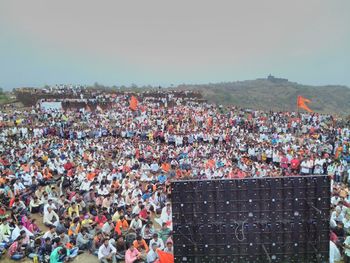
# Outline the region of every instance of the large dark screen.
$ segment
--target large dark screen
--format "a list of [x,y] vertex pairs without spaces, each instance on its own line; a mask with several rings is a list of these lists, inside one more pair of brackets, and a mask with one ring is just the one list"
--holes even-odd
[[176,181],[172,185],[172,200],[174,235],[175,262],[245,262],[309,262],[328,262],[329,250],[329,220],[330,182],[326,176],[304,176],[301,177],[265,178],[253,179]]

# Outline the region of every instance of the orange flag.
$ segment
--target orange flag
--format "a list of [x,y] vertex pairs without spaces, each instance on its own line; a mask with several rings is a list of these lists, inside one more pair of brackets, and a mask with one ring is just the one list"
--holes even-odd
[[212,127],[213,125],[213,119],[214,118],[210,117],[207,119],[207,123],[209,127]]
[[208,160],[206,164],[206,167],[209,168],[214,168],[215,166],[215,161],[211,159],[212,160]]
[[305,110],[309,112],[313,112],[306,104],[306,103],[310,103],[311,102],[310,100],[299,95],[297,99],[297,107]]
[[159,250],[157,250],[157,251],[159,258],[159,262],[162,263],[174,263],[174,258],[173,254],[169,253]]
[[130,109],[134,111],[137,110],[138,105],[138,101],[136,97],[132,96],[129,102],[130,106],[129,104]]
[[164,163],[161,165],[162,169],[166,172],[170,172],[169,171],[171,167],[169,163]]

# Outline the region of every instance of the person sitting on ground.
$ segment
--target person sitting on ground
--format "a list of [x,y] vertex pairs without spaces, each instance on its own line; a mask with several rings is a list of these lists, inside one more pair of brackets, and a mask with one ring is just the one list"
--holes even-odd
[[142,225],[142,223],[141,219],[140,219],[138,214],[135,214],[130,224],[129,229],[130,230],[135,232],[138,233],[141,231],[143,223]]
[[61,246],[56,247],[51,253],[50,258],[50,263],[62,263],[68,261],[69,257],[69,250]]
[[123,236],[118,236],[115,245],[117,251],[116,256],[117,260],[124,260],[125,258],[125,253],[127,249],[126,248],[126,244],[124,240]]
[[105,223],[107,222],[107,219],[103,214],[99,213],[98,214],[95,218],[95,222],[102,228]]
[[78,234],[80,230],[81,226],[80,222],[78,217],[76,217],[70,225],[68,232],[68,235],[71,237],[76,237]]
[[0,224],[0,243],[8,243],[10,240],[11,234],[11,230],[7,219],[5,218],[3,218],[1,223]]
[[150,246],[153,246],[151,245],[156,244],[159,249],[162,250],[164,249],[164,244],[163,240],[159,238],[157,233],[156,232],[153,236],[153,238],[150,242]]
[[174,254],[173,245],[174,244],[170,241],[167,241],[166,246],[164,250],[164,252],[165,252],[169,253]]
[[36,223],[36,219],[34,218],[32,219],[30,219],[30,223],[28,227],[28,230],[32,233],[33,233],[34,236],[40,235],[41,233],[41,231]]
[[111,218],[110,218],[106,221],[108,222],[105,222],[101,229],[103,233],[104,234],[109,236],[111,235],[114,228],[114,226],[113,222]]
[[48,237],[46,237],[44,242],[40,247],[38,253],[40,263],[41,262],[48,263],[50,261],[50,257],[52,250],[52,243],[50,238]]
[[25,233],[27,233],[29,237],[35,236],[26,228],[25,228],[21,222],[18,222],[18,223],[14,229],[13,230],[11,236],[11,240],[15,240],[20,236],[20,232],[23,230],[27,232]]
[[49,228],[49,230],[45,232],[45,233],[42,238],[45,239],[48,237],[52,240],[58,237],[56,230],[56,227],[54,225],[50,225]]
[[59,221],[59,218],[56,212],[53,210],[51,206],[48,206],[46,212],[44,212],[43,222],[48,228],[51,224],[52,225],[57,221]]
[[32,196],[29,206],[29,209],[32,214],[37,213],[39,213],[42,205],[37,196],[33,195],[35,196]]
[[11,245],[8,250],[8,257],[14,260],[20,260],[24,258],[25,256],[25,254],[23,250],[22,249],[22,242],[23,240],[21,236],[19,236]]
[[75,212],[75,215],[78,216],[79,216],[79,205],[78,205],[74,202],[72,202],[70,207],[68,209],[68,213],[69,217],[72,217],[72,213]]
[[171,231],[167,226],[167,223],[164,222],[162,225],[162,227],[158,232],[159,238],[161,238],[162,239],[165,244],[170,235]]
[[81,228],[81,231],[78,233],[76,241],[76,245],[78,246],[80,250],[90,250],[88,251],[92,252],[92,237],[88,232],[86,228]]
[[137,236],[136,240],[134,240],[133,245],[141,254],[141,259],[145,260],[149,251],[149,247],[146,242],[141,236]]
[[116,256],[115,258],[116,251],[115,247],[111,245],[108,239],[105,239],[100,247],[98,251],[98,258],[101,263],[107,263],[109,262],[116,263]]
[[92,248],[93,254],[98,255],[98,251],[101,245],[103,244],[104,240],[103,234],[101,232],[97,232],[93,239],[92,244]]
[[117,220],[115,228],[115,232],[120,236],[121,235],[125,235],[127,232],[129,228],[129,225],[127,221],[124,216],[125,215],[121,215],[119,219]]
[[147,263],[159,263],[159,257],[157,253],[157,245],[158,244],[154,243],[153,242],[151,250],[148,252],[147,257]]
[[138,263],[142,262],[141,257],[142,256],[140,252],[135,248],[133,244],[132,243],[127,251],[126,250],[125,257],[125,263]]

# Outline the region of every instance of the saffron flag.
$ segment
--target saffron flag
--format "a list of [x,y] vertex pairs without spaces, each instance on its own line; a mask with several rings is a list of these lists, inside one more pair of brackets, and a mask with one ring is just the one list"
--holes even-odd
[[171,167],[169,163],[163,163],[161,166],[162,168],[165,172],[169,172]]
[[136,97],[132,96],[129,102],[129,105],[130,109],[134,111],[137,110],[138,105],[138,101]]
[[159,262],[162,263],[174,263],[174,258],[173,254],[169,253],[159,250],[157,250],[157,251],[159,258]]
[[299,95],[297,99],[297,107],[305,110],[309,112],[313,112],[306,104],[306,103],[310,103],[311,102],[310,100]]
[[207,124],[210,128],[211,127],[213,126],[213,118],[211,117],[210,116],[207,120]]
[[215,161],[211,159],[212,160],[208,160],[206,164],[206,168],[211,168],[211,169],[215,167]]

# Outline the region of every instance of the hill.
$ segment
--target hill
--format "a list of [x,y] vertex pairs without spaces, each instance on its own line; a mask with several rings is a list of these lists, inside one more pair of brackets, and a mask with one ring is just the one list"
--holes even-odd
[[6,104],[11,102],[13,101],[10,97],[8,93],[3,92],[2,88],[0,88],[0,105]]
[[200,91],[209,102],[226,105],[232,104],[241,107],[255,109],[271,110],[296,111],[296,99],[299,94],[311,100],[309,107],[316,112],[337,114],[342,115],[350,115],[350,87],[333,85],[321,86],[312,86],[304,85],[289,81],[285,79],[280,79],[270,76],[266,79],[262,79],[242,81],[210,84],[198,85],[180,85],[176,89],[193,90]]

